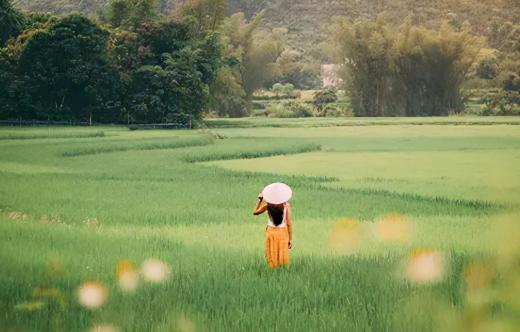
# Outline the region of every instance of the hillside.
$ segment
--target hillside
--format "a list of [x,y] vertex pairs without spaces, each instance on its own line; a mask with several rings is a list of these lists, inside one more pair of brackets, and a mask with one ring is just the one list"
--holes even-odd
[[[442,20],[447,20],[455,26],[469,28],[477,35],[488,37],[491,47],[495,47],[493,40],[494,27],[505,22],[520,23],[520,1],[516,0],[374,0],[229,0],[229,12],[245,12],[248,17],[265,8],[264,23],[270,27],[278,27],[283,26],[289,29],[289,39],[292,46],[304,49],[317,56],[320,48],[319,43],[326,38],[326,27],[332,16],[344,15],[353,19],[360,18],[374,18],[381,15],[391,23],[400,24],[406,16],[411,16],[415,23],[431,27],[437,27]],[[33,11],[43,11],[64,14],[72,12],[79,12],[83,14],[94,14],[105,7],[109,0],[41,0],[37,1],[29,0],[13,0],[14,4],[20,8]],[[185,0],[159,0],[160,10],[164,13],[169,13]]]

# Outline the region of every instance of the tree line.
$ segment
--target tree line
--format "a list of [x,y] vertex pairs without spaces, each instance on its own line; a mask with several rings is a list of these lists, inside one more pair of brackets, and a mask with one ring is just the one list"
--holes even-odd
[[[2,118],[14,118],[108,122],[141,122],[145,123],[168,122],[185,122],[198,118],[206,111],[209,87],[214,80],[219,67],[220,47],[216,35],[210,31],[198,33],[184,20],[156,19],[153,2],[136,0],[114,1],[102,24],[79,15],[60,17],[41,14],[25,14],[15,11],[6,0],[1,0],[3,9],[9,19],[9,32],[2,37],[6,46],[0,50],[0,73],[2,77],[0,89]],[[119,9],[125,6],[126,10]]]
[[261,14],[247,22],[242,14],[225,17],[226,1],[214,0],[190,1],[172,15],[162,16],[155,0],[113,0],[108,8],[95,19],[75,14],[61,17],[37,13],[23,13],[13,8],[9,0],[0,0],[1,17],[0,54],[0,119],[66,120],[108,123],[163,123],[168,122],[187,123],[212,109],[223,115],[245,115],[250,107],[252,92],[279,73],[276,61],[283,50],[283,30],[259,30]]
[[[318,86],[318,69],[306,64],[301,51],[288,46],[288,31],[284,28],[267,28],[264,23],[264,10],[249,17],[242,13],[228,14],[226,0],[189,0],[171,14],[165,15],[158,0],[113,0],[94,19],[75,14],[66,16],[21,12],[12,7],[10,0],[0,0],[0,119],[59,120],[106,123],[173,123],[185,124],[201,118],[205,113],[212,112],[219,116],[237,117],[250,115],[253,107],[253,95],[258,89],[289,85],[306,88]],[[410,18],[399,27],[387,23],[383,16],[376,20],[352,20],[340,17],[333,19],[328,32],[330,57],[340,66],[345,89],[351,98],[354,114],[362,116],[427,115],[443,115],[463,111],[464,97],[460,89],[472,70],[483,41],[463,28],[458,28],[446,22],[438,29],[415,26]],[[478,64],[477,71],[484,78],[497,76],[496,64],[488,58]],[[519,50],[517,43],[502,43],[513,59]],[[519,84],[516,76],[511,76],[504,85],[515,87]]]
[[330,29],[332,52],[337,63],[341,64],[341,73],[346,89],[351,94],[353,110],[356,115],[369,116],[393,116],[397,115],[416,116],[427,116],[445,115],[462,112],[464,108],[464,100],[461,90],[462,84],[466,79],[483,43],[483,39],[473,36],[467,31],[457,31],[447,23],[443,24],[438,31],[412,25],[410,18],[399,28],[386,24],[382,18],[376,21],[351,21],[345,18],[336,18]]

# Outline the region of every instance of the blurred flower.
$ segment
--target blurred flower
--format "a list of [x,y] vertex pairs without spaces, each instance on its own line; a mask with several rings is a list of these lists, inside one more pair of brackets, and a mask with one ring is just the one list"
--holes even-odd
[[443,278],[444,274],[445,266],[444,258],[441,253],[435,251],[421,250],[416,250],[408,257],[406,268],[406,276],[412,281],[419,283],[429,283],[439,281]]
[[108,294],[106,287],[102,284],[97,282],[85,282],[79,289],[78,293],[79,303],[84,306],[88,308],[97,308],[101,306],[106,302]]
[[411,225],[409,219],[404,215],[396,213],[392,213],[381,216],[375,223],[375,233],[378,239],[382,241],[389,242],[403,242],[407,241],[410,237],[411,231]]
[[93,327],[90,331],[91,332],[119,332],[120,330],[120,329],[113,325],[109,324],[106,324],[102,325],[98,325]]
[[144,261],[141,267],[141,272],[145,280],[153,283],[157,283],[165,280],[168,276],[170,272],[169,266],[163,262],[155,259],[149,259]]
[[360,241],[360,231],[359,222],[349,219],[342,219],[337,222],[334,226],[331,232],[331,236],[330,243],[333,250],[338,253],[347,255],[354,254],[359,249]]
[[116,274],[120,288],[124,291],[131,292],[135,291],[138,285],[139,280],[139,276],[134,267],[133,263],[125,260],[117,262]]

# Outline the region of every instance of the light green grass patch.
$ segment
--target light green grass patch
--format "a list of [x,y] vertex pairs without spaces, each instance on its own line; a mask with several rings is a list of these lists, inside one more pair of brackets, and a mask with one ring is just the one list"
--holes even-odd
[[466,151],[457,151],[358,152],[316,152],[303,154],[243,160],[215,161],[208,164],[244,171],[269,172],[281,174],[295,174],[305,176],[327,176],[337,178],[339,182],[327,184],[334,187],[365,189],[379,189],[394,192],[412,193],[436,197],[446,197],[455,199],[514,202],[520,202],[520,183],[516,169],[520,169],[520,150],[498,150]]

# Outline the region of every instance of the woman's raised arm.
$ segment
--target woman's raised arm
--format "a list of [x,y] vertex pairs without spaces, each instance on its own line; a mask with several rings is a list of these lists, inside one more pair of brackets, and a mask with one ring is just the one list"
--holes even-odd
[[253,212],[254,215],[259,215],[263,213],[267,210],[267,205],[263,200],[263,196],[261,192],[258,196],[258,200]]

